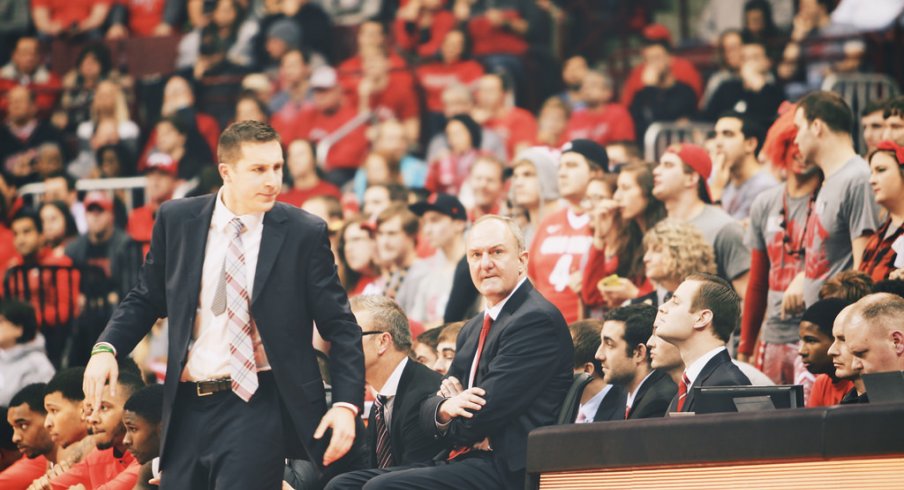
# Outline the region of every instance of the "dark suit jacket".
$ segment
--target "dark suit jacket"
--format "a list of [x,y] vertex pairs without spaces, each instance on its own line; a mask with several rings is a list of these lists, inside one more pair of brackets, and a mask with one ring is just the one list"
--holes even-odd
[[[422,405],[421,423],[438,437],[444,439],[447,448],[469,446],[488,437],[494,451],[492,455],[498,471],[513,487],[523,487],[528,433],[534,428],[554,424],[573,377],[573,344],[565,321],[558,309],[537,292],[529,281],[525,281],[506,302],[487,336],[473,385],[486,389],[485,406],[470,419],[460,418],[453,419],[444,435],[436,429],[435,420],[438,407],[444,398],[433,396]],[[460,333],[457,342],[457,352],[448,374],[467,384],[471,365],[475,355],[484,314],[479,314],[467,323]]]
[[662,371],[654,370],[643,383],[638,390],[629,413],[628,419],[637,419],[661,417],[665,416],[667,412],[671,401],[675,396],[677,392],[677,386],[668,374]]
[[617,420],[624,420],[624,413],[626,408],[627,398],[627,392],[620,386],[612,385],[612,387],[601,402],[594,416],[593,422],[601,422]]
[[[346,293],[339,283],[324,221],[281,202],[264,215],[262,235],[251,301],[251,311],[272,368],[286,422],[294,431],[287,430],[288,456],[301,456],[302,448],[319,466],[329,438],[314,441],[313,434],[327,408],[323,384],[312,344],[312,322],[316,321],[320,333],[331,345],[330,369],[332,380],[332,400],[351,403],[359,407],[363,405],[364,382],[361,331],[349,309]],[[162,420],[161,462],[165,465],[167,432],[176,398],[179,376],[186,363],[198,303],[205,249],[216,195],[167,201],[159,209],[148,254],[137,285],[123,299],[98,340],[111,343],[121,355],[129,353],[160,316],[169,318],[169,340]]]
[[[391,451],[395,465],[407,465],[430,460],[443,450],[443,445],[433,437],[433,431],[428,432],[424,431],[419,419],[420,406],[424,400],[438,392],[442,378],[440,374],[417,362],[409,359],[402,373],[396,394],[393,400],[390,433]],[[375,410],[370,411],[367,433],[369,459],[371,467],[376,468],[378,463],[376,454],[377,436],[375,428]]]
[[[694,412],[694,386],[748,386],[752,384],[749,380],[732,361],[727,351],[723,350],[714,357],[706,364],[698,377],[693,382],[691,387],[688,387],[687,397],[682,408],[682,412]],[[669,412],[676,411],[678,399],[676,394],[669,407]]]

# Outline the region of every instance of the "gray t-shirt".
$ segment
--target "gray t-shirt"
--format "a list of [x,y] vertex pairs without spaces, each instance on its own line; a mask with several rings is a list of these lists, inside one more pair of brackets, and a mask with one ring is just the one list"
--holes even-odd
[[[767,303],[762,328],[762,337],[764,342],[773,344],[792,343],[799,341],[799,328],[800,316],[790,316],[782,321],[781,314],[781,305],[785,290],[796,275],[804,270],[804,260],[802,255],[792,252],[802,248],[804,227],[811,197],[807,195],[796,198],[787,197],[785,186],[776,186],[761,193],[752,203],[747,238],[747,243],[752,251],[761,251],[767,255],[769,263]],[[782,228],[783,208],[787,202],[787,224]],[[788,255],[783,239],[786,235],[791,239],[787,249],[793,253]]]
[[697,228],[714,249],[718,275],[730,281],[746,273],[750,267],[750,251],[744,241],[744,230],[740,223],[731,217],[720,208],[713,205],[705,205],[703,211],[688,222]]
[[722,208],[733,218],[739,220],[744,220],[749,216],[752,203],[757,196],[766,190],[776,186],[778,182],[769,170],[764,168],[739,186],[730,182],[723,191],[722,198]]
[[851,244],[852,240],[877,229],[879,225],[879,210],[869,184],[870,171],[867,162],[859,156],[855,156],[823,182],[807,227],[805,241],[806,247],[804,299],[808,307],[818,300],[818,291],[826,280],[838,273],[852,268],[853,261]]

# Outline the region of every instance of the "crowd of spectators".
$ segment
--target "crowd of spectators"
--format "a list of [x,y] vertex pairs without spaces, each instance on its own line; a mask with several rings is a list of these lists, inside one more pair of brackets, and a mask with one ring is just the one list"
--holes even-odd
[[[800,384],[808,407],[869,402],[861,375],[904,368],[904,332],[891,320],[904,311],[904,96],[860,101],[859,114],[838,94],[820,89],[827,75],[889,70],[866,48],[900,22],[904,2],[886,2],[871,13],[861,0],[760,0],[707,2],[699,35],[712,48],[713,60],[689,56],[646,1],[628,9],[629,70],[579,50],[569,28],[579,29],[592,12],[551,0],[323,0],[35,0],[30,3],[0,0],[0,273],[0,399],[23,459],[0,460],[0,488],[130,488],[155,475],[162,393],[143,384],[165,376],[165,321],[135,350],[135,372],[122,374],[108,412],[84,406],[79,369],[115,305],[135,283],[159,207],[171,199],[216,192],[221,183],[216,164],[218,134],[233,121],[265,121],[280,133],[286,161],[281,200],[326,220],[340,278],[364,331],[388,328],[378,310],[408,324],[364,339],[370,402],[403,357],[424,365],[423,379],[435,382],[450,369],[461,325],[484,307],[468,271],[467,236],[470,224],[487,215],[508,215],[524,232],[528,279],[571,325],[575,376],[584,375],[584,391],[565,418],[576,423],[664,416],[669,411],[692,411],[687,389],[696,377],[726,384]],[[150,81],[130,75],[116,42],[171,37],[171,72]],[[648,162],[641,150],[649,127],[661,122],[702,122],[712,129],[695,140],[671,145]],[[406,432],[406,463],[436,450],[420,433]],[[67,71],[53,71],[50,54],[59,43],[80,48]],[[687,329],[690,314],[705,308],[712,314],[704,328]],[[144,176],[138,198],[113,178]],[[713,374],[702,366],[715,361],[725,365]]]

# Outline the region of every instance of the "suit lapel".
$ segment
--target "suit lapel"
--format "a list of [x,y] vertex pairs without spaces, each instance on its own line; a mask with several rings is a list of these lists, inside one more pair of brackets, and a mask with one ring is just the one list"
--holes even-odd
[[184,279],[188,291],[197,291],[199,294],[189,294],[184,298],[187,302],[186,309],[182,312],[183,316],[175,326],[186,326],[183,333],[188,333],[183,340],[186,344],[184,349],[187,353],[187,343],[190,338],[190,334],[194,325],[194,318],[198,306],[201,283],[203,265],[206,253],[206,246],[216,197],[216,193],[208,199],[200,209],[198,213],[183,222],[183,236],[184,253],[178,256],[192,258],[184,263]]
[[612,385],[612,386],[601,402],[594,417],[594,422],[597,422],[623,419],[626,406],[626,394],[620,386]]
[[286,234],[284,210],[278,205],[264,215],[262,235],[255,275],[252,297],[252,305],[260,296],[263,288],[274,266]]
[[689,389],[683,411],[692,411],[694,398],[694,392],[693,388],[697,386],[704,386],[707,380],[717,369],[720,366],[727,362],[732,362],[726,350],[722,350],[717,355],[710,359],[701,371],[699,376],[693,381],[692,385]]
[[662,375],[661,371],[653,370],[647,379],[642,384],[635,395],[631,408],[629,412],[629,417],[640,407],[643,402],[644,396],[659,379]]
[[395,464],[402,464],[403,453],[402,449],[399,445],[402,438],[402,421],[404,397],[405,392],[413,376],[413,360],[409,359],[406,364],[399,381],[393,401],[392,424],[390,428],[390,438],[391,450]]
[[[481,373],[486,371],[486,367],[491,361],[494,356],[497,341],[512,315],[524,302],[533,288],[529,280],[525,281],[506,302],[496,319],[493,323],[487,336],[475,377],[474,385],[478,386],[478,380],[482,378]],[[480,329],[478,327],[478,338]],[[476,353],[476,344],[475,345],[475,355]]]

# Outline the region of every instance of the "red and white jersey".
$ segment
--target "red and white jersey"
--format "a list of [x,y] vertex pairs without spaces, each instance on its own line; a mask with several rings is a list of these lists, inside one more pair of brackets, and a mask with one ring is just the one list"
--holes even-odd
[[578,294],[571,289],[572,277],[576,272],[579,280],[585,257],[592,243],[592,232],[589,226],[590,214],[576,215],[569,209],[564,209],[546,217],[540,224],[533,239],[529,255],[528,275],[534,285],[544,297],[558,307],[568,323],[575,321],[579,318],[580,303]]

